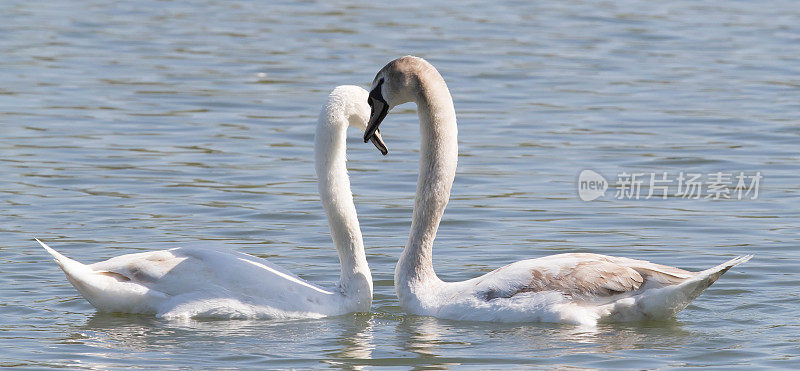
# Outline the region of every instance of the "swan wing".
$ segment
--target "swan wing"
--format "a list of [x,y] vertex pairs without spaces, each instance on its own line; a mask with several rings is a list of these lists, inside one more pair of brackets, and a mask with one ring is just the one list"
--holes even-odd
[[175,267],[184,262],[186,257],[177,255],[171,250],[161,250],[161,251],[127,254],[111,258],[107,260],[88,265],[94,272],[114,278],[122,282],[130,282],[146,286],[152,286],[157,283],[175,269]]
[[520,261],[500,268],[484,276],[476,285],[476,289],[482,293],[487,301],[496,298],[508,298],[524,293],[553,291],[558,292],[577,301],[591,301],[636,292],[644,287],[673,285],[692,277],[695,273],[672,267],[655,264],[645,261],[594,254],[560,254],[541,258]]
[[243,253],[197,248],[177,248],[173,249],[124,255],[90,265],[92,269],[110,275],[115,275],[124,280],[128,280],[171,295],[178,295],[188,292],[200,290],[206,292],[224,288],[226,292],[236,291],[263,294],[287,289],[297,285],[297,289],[325,294],[331,293],[302,279],[282,268],[264,259]]

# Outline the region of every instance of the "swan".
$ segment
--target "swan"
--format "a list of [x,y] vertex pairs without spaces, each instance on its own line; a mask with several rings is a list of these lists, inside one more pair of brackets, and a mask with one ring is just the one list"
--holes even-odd
[[[315,161],[319,191],[341,266],[341,275],[337,286],[329,290],[308,282],[282,268],[263,259],[245,253],[186,247],[124,255],[89,265],[68,258],[36,239],[62,269],[70,283],[100,312],[146,313],[165,318],[183,319],[201,317],[224,318],[312,318],[368,311],[371,305],[373,285],[346,168],[346,130],[350,125],[365,130],[370,111],[367,101],[367,91],[357,86],[338,86],[331,92],[319,115],[315,138]],[[378,136],[373,141],[380,149],[382,142]]]
[[640,260],[587,253],[566,253],[515,262],[478,277],[460,282],[444,282],[436,275],[432,262],[433,242],[449,197],[456,170],[458,152],[456,116],[451,95],[443,78],[433,66],[422,58],[407,56],[391,61],[379,71],[373,81],[369,97],[371,115],[364,136],[365,142],[371,138],[391,108],[410,101],[417,105],[421,136],[420,165],[410,236],[397,264],[394,277],[395,287],[401,305],[408,313],[448,319],[508,322],[555,322],[594,326],[599,321],[627,321],[668,318],[683,309],[730,268],[749,260],[752,256],[737,257],[710,269],[694,272]]

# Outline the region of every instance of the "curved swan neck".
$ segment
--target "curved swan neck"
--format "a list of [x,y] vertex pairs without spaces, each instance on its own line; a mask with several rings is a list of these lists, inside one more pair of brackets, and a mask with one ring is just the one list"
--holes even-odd
[[418,75],[419,81],[418,88],[415,95],[420,125],[421,140],[420,167],[410,236],[395,272],[396,282],[406,287],[412,282],[440,281],[434,271],[432,261],[433,242],[450,195],[456,169],[458,152],[456,116],[451,96],[444,80],[438,72],[431,66],[432,71]]
[[362,236],[353,199],[346,167],[346,131],[348,127],[348,120],[342,107],[329,104],[320,112],[315,139],[315,162],[318,179],[318,188],[325,211],[334,245],[338,251],[341,267],[340,287],[345,295],[358,293],[363,296],[372,295],[372,280],[365,253]]

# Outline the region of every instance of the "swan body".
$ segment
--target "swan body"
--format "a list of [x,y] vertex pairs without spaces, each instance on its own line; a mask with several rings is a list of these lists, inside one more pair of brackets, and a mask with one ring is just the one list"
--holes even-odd
[[749,260],[749,256],[732,259],[716,267],[700,272],[693,272],[640,260],[585,253],[567,253],[515,262],[479,277],[460,282],[431,281],[426,284],[417,283],[397,288],[404,290],[402,305],[409,313],[450,319],[484,321],[513,322],[554,322],[593,325],[602,320],[619,322],[669,318],[684,308],[731,267]]
[[320,194],[327,216],[334,244],[338,251],[341,265],[341,276],[337,287],[328,290],[308,282],[264,259],[242,253],[196,248],[181,248],[124,255],[90,265],[86,265],[66,257],[37,239],[44,249],[52,255],[70,282],[94,307],[103,312],[151,313],[168,318],[212,317],[221,318],[292,318],[319,317],[369,311],[372,298],[372,278],[366,259],[362,238],[346,170],[346,130],[350,125],[364,130],[369,114],[366,90],[355,86],[338,86],[330,95],[319,116],[315,139],[315,159]]
[[418,108],[421,137],[420,168],[409,239],[395,269],[395,287],[402,307],[409,313],[450,319],[510,322],[556,322],[593,325],[600,321],[627,321],[668,318],[683,309],[730,268],[748,260],[751,256],[738,257],[705,271],[693,272],[639,260],[588,253],[561,254],[515,262],[479,277],[460,282],[443,282],[434,272],[432,260],[433,242],[449,197],[455,174],[458,153],[456,116],[451,96],[443,78],[431,64],[419,57],[407,56],[390,62],[376,74],[368,100],[372,110],[364,137],[367,141],[392,107],[408,102],[415,102]]

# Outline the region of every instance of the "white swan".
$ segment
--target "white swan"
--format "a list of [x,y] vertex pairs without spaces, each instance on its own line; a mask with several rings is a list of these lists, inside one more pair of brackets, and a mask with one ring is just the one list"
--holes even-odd
[[526,321],[560,322],[594,325],[600,320],[624,321],[670,317],[680,311],[731,267],[749,260],[751,256],[739,257],[698,273],[639,260],[586,253],[561,254],[516,262],[479,277],[461,282],[444,282],[437,277],[432,264],[432,246],[441,218],[449,198],[457,163],[457,131],[456,116],[451,96],[444,80],[433,66],[421,58],[406,56],[388,63],[375,77],[369,97],[372,112],[364,138],[366,142],[378,127],[390,108],[406,102],[416,102],[420,122],[421,140],[420,168],[410,236],[395,270],[395,287],[401,304],[408,313],[451,319],[516,322]]
[[[315,158],[319,190],[341,266],[341,276],[337,288],[327,290],[306,281],[263,259],[242,253],[193,248],[181,248],[124,255],[87,266],[64,256],[36,239],[54,258],[74,287],[98,310],[104,312],[149,313],[168,318],[212,317],[223,318],[289,318],[318,317],[368,311],[371,305],[373,284],[365,253],[346,168],[346,131],[349,125],[364,130],[369,114],[366,90],[355,86],[338,86],[330,95],[318,118],[315,142]],[[380,147],[380,138],[373,140]]]

